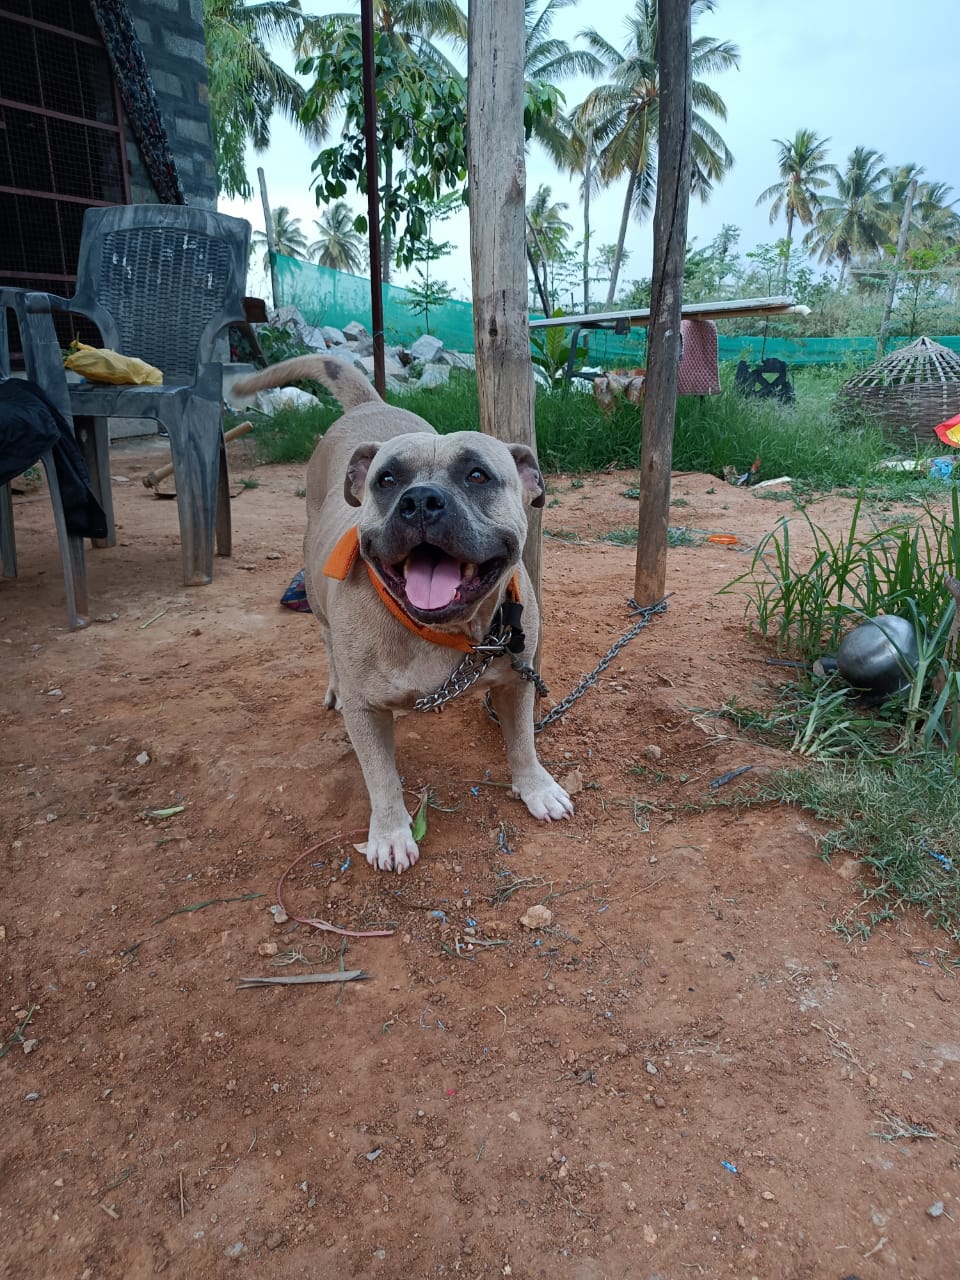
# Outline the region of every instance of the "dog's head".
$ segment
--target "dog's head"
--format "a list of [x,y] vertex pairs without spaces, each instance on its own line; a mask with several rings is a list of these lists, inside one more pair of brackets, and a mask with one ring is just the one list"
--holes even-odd
[[507,579],[520,561],[527,530],[527,506],[543,506],[545,489],[533,452],[525,446],[508,444],[474,431],[444,435],[420,432],[395,437],[381,444],[362,444],[354,451],[345,476],[344,493],[347,503],[360,508],[358,524],[361,553],[402,608],[412,617],[427,624],[467,621],[483,600]]

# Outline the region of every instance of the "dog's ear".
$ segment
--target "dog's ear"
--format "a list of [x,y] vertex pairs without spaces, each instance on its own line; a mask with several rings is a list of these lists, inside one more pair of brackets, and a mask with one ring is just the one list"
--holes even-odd
[[545,488],[542,476],[534,453],[529,447],[518,444],[512,444],[507,446],[514,458],[522,485],[531,506],[539,508],[544,507],[545,497]]
[[366,478],[372,461],[380,446],[375,443],[367,443],[357,447],[352,455],[346,471],[344,482],[344,498],[349,505],[356,507],[361,506]]

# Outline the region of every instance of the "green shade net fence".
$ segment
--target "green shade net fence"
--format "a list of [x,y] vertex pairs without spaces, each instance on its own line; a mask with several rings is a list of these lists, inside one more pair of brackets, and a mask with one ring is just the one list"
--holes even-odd
[[[277,254],[276,267],[281,306],[295,306],[311,325],[341,327],[355,320],[371,330],[370,280]],[[876,338],[869,337],[826,338],[731,336],[719,334],[719,361],[758,364],[765,356],[780,359],[793,367],[842,364],[869,365],[877,358]],[[583,363],[608,368],[642,366],[646,364],[646,328],[637,326],[624,336],[605,331],[584,332],[580,339],[589,349]],[[409,305],[413,296],[408,289],[383,284],[384,330],[386,344],[408,346],[427,330],[423,315],[416,315]],[[466,352],[474,351],[473,310],[470,303],[452,300],[430,310],[429,330],[448,350]],[[937,336],[935,341],[960,353],[960,336]],[[908,337],[890,338],[885,349],[892,350],[913,340]]]

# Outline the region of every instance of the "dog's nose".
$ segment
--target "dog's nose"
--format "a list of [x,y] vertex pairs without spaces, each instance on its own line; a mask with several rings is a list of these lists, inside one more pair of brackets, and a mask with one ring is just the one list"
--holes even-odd
[[445,511],[446,503],[445,496],[441,490],[432,486],[420,485],[409,488],[400,499],[397,507],[398,513],[404,520],[412,522],[417,521],[427,524],[431,524],[440,518]]

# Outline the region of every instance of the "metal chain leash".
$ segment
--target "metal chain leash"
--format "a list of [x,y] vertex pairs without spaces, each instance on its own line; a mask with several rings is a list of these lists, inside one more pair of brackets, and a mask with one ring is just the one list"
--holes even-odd
[[[497,657],[509,654],[511,628],[507,626],[488,635],[484,642],[472,650],[437,690],[418,699],[413,706],[416,711],[438,710],[447,702],[465,693],[479,680]],[[588,674],[533,727],[538,734],[563,715],[591,688],[621,650],[647,626],[652,618],[667,611],[667,597],[650,606],[640,606],[632,598],[627,603],[637,619],[613,645]],[[540,696],[546,696],[549,691],[543,680],[530,664],[513,657],[511,664],[522,679],[532,682]],[[488,713],[494,721],[499,722],[488,693],[483,701]]]
[[591,688],[621,650],[647,626],[653,617],[666,612],[667,606],[667,597],[652,606],[639,606],[633,598],[627,601],[632,613],[638,618],[629,629],[617,640],[600,660],[592,671],[583,677],[577,685],[539,721],[535,725],[535,732],[541,732],[564,714]]
[[437,690],[418,699],[414,705],[414,710],[423,711],[438,709],[447,702],[461,695],[473,686],[483,675],[494,659],[509,652],[510,627],[487,635],[484,642],[472,650]]

